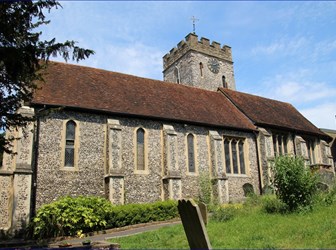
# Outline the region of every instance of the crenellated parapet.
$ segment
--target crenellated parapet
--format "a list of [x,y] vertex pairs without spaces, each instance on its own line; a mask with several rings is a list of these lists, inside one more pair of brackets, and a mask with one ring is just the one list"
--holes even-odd
[[163,67],[165,71],[168,68],[175,62],[184,55],[190,50],[196,51],[208,55],[215,57],[222,60],[225,60],[232,63],[232,54],[231,47],[224,45],[222,48],[220,43],[213,41],[210,45],[210,40],[202,37],[199,42],[197,35],[193,33],[189,33],[184,40],[180,41],[177,46],[170,50],[170,52],[166,54],[163,58]]

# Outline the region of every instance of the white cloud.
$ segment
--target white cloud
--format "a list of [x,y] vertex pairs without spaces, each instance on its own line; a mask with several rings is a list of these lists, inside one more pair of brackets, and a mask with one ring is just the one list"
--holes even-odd
[[[155,48],[140,43],[123,44],[123,46],[111,45],[93,48],[95,52],[95,54],[84,60],[77,63],[70,60],[69,63],[75,64],[117,72],[148,78],[160,80],[163,80],[162,67],[162,58],[163,52]],[[64,61],[61,57],[52,58],[53,61]],[[86,46],[84,41],[81,46]]]
[[305,117],[309,120],[315,125],[320,128],[323,128],[332,129],[336,130],[336,103],[334,102],[332,103],[327,103],[321,104],[317,106],[300,110]]
[[314,81],[310,80],[311,76],[311,71],[302,69],[295,72],[288,72],[285,74],[279,74],[268,78],[262,82],[261,86],[264,87],[254,94],[273,99],[291,103],[309,120],[316,126],[320,128],[324,128],[335,129],[336,101],[335,103],[336,90],[336,86],[332,85],[332,83]]
[[312,55],[312,60],[316,61],[321,60],[321,58],[329,57],[332,56],[335,61],[335,54],[333,55],[331,54],[336,52],[336,39],[332,39],[334,40],[327,40],[321,41],[314,46],[314,49]]
[[281,56],[294,55],[300,52],[304,48],[308,46],[309,42],[307,38],[303,37],[290,38],[286,37],[283,37],[267,45],[262,45],[252,48],[251,54],[255,56],[265,56],[263,55],[270,56],[277,56],[275,57]]
[[289,81],[278,85],[274,90],[274,95],[281,100],[285,100],[289,102],[297,103],[301,103],[310,102],[326,98],[330,98],[336,95],[336,88],[332,88],[328,87],[325,83],[319,82],[305,82],[293,81]]
[[[98,51],[96,56],[98,61],[101,68],[109,69],[110,70],[138,76],[158,79],[162,79],[162,58],[163,52],[158,50],[155,48],[147,46],[141,43],[136,43],[134,44],[125,45],[125,47],[121,46],[110,45],[106,48]],[[156,72],[154,76],[152,72]]]
[[322,81],[313,81],[311,76],[312,72],[307,69],[299,69],[294,72],[287,72],[283,74],[278,74],[274,76],[268,77],[261,83],[264,89],[264,94],[269,97],[275,99],[300,105],[307,103],[311,103],[315,101],[322,101],[329,98],[334,98],[336,95],[336,87],[332,85]]

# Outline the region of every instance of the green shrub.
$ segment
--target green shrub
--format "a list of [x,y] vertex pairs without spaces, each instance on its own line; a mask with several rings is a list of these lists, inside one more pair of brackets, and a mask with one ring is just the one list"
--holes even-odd
[[106,214],[112,207],[111,203],[105,199],[97,197],[85,197],[81,196],[76,198],[66,196],[52,203],[44,205],[38,210],[36,215],[32,221],[29,227],[34,238],[44,238],[68,235],[76,235],[78,231],[87,232],[101,229],[107,225],[106,218],[107,220]]
[[302,157],[280,156],[275,159],[275,163],[273,167],[274,173],[274,185],[277,197],[283,202],[287,205],[289,211],[294,211],[302,207],[310,206],[313,201],[313,196],[317,189],[317,176],[311,173],[310,170],[305,167],[304,160]]
[[273,195],[266,195],[262,197],[262,208],[265,212],[270,213],[285,213],[289,210],[288,209],[287,205],[275,196]]
[[335,182],[328,191],[320,191],[317,196],[316,199],[316,203],[319,203],[323,205],[331,205],[335,203],[336,203],[336,182]]
[[108,216],[107,227],[110,228],[120,227],[130,225],[149,222],[152,221],[161,221],[170,219],[174,218],[178,216],[177,203],[176,201],[161,201],[153,203],[145,204],[130,204],[121,206],[117,206],[112,209],[108,212]]
[[85,197],[81,196],[76,198],[68,197],[62,198],[52,203],[44,205],[38,210],[36,215],[28,227],[27,237],[32,238],[36,238],[41,239],[62,236],[72,236],[89,232],[111,228],[119,227],[153,221],[160,221],[174,218],[178,216],[177,202],[173,201],[165,201],[148,204],[133,204],[116,206],[112,205],[109,201],[103,198],[93,197]]
[[212,186],[211,179],[208,173],[201,173],[199,177],[199,183],[200,187],[199,194],[199,202],[202,202],[209,205],[210,204],[212,203]]

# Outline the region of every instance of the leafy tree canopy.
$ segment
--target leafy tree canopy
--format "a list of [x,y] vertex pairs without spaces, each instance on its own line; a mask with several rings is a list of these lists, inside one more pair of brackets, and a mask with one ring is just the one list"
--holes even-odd
[[[78,47],[74,41],[67,41],[60,43],[54,38],[48,41],[40,38],[42,32],[38,31],[38,28],[49,23],[45,15],[46,11],[50,12],[50,9],[62,7],[56,0],[26,1],[2,1],[0,4],[0,103],[1,101],[0,110],[1,115],[0,126],[0,132],[10,128],[15,128],[26,125],[32,118],[25,117],[15,112],[25,103],[29,103],[32,99],[34,92],[37,88],[36,81],[43,81],[43,76],[40,70],[47,66],[50,57],[60,56],[66,61],[70,59],[77,61],[87,58],[95,52],[91,50]],[[6,140],[0,140],[0,149],[9,152],[8,147],[10,141]]]

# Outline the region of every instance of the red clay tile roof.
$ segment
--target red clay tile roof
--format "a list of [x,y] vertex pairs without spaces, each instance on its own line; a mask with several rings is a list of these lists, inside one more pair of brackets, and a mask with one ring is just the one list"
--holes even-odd
[[257,96],[240,92],[222,88],[219,90],[226,95],[238,108],[258,126],[266,126],[293,131],[296,131],[307,134],[318,135],[324,137],[329,137],[320,130],[309,121],[299,112],[294,108],[291,104]]
[[255,126],[220,92],[209,91],[161,81],[148,79],[124,74],[86,67],[62,63],[50,62],[44,77],[45,82],[40,90],[35,93],[32,105],[45,105],[60,106],[83,109],[88,111],[103,112],[120,115],[145,117],[197,124],[209,125],[246,130],[256,130]]

